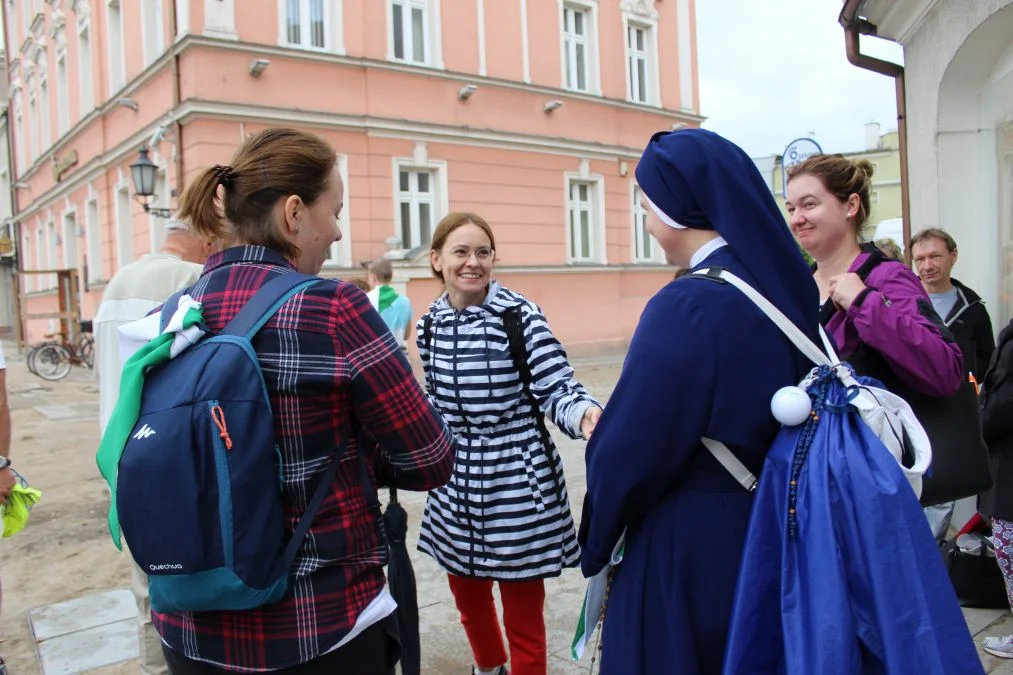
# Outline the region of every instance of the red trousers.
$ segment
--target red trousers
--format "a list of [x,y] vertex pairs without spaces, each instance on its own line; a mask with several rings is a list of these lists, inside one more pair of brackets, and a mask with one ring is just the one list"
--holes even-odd
[[[510,651],[509,659],[511,675],[546,675],[547,657],[544,611],[545,592],[543,580],[522,582],[498,582],[503,609],[503,620]],[[449,575],[449,584],[473,652],[475,663],[481,669],[492,669],[508,663],[493,595],[493,581]]]

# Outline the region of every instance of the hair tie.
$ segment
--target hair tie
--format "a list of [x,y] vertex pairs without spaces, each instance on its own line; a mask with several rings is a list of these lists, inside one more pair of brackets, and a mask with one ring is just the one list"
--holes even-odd
[[234,172],[231,166],[225,165],[215,165],[211,168],[218,181],[218,184],[221,185],[227,189],[231,186],[234,175]]

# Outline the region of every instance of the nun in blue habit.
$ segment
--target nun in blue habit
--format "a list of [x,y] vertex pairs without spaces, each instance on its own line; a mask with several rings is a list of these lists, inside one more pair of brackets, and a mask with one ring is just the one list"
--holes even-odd
[[[579,535],[582,571],[587,578],[603,569],[624,529],[627,533],[624,561],[616,568],[609,594],[601,640],[602,675],[661,674],[720,675],[741,557],[753,498],[700,443],[702,436],[723,442],[757,476],[780,426],[770,412],[770,400],[779,387],[796,384],[811,367],[778,328],[735,287],[715,280],[684,276],[661,289],[647,304],[634,335],[616,387],[586,449],[587,489]],[[818,345],[818,291],[765,182],[747,155],[737,146],[710,131],[693,129],[653,135],[635,172],[648,212],[648,228],[671,263],[695,268],[724,267],[757,289]]]

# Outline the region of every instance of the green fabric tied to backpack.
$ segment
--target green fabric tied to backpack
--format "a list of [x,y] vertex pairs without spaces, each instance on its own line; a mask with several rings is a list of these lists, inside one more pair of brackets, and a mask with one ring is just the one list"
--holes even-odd
[[117,507],[117,470],[124,447],[131,434],[139,416],[145,373],[151,368],[174,358],[205,335],[201,328],[203,317],[200,304],[185,294],[180,299],[178,307],[165,329],[137,351],[127,360],[122,372],[119,397],[99,446],[96,457],[97,465],[111,492],[111,499],[108,517],[109,532],[117,548],[122,550],[121,535]]

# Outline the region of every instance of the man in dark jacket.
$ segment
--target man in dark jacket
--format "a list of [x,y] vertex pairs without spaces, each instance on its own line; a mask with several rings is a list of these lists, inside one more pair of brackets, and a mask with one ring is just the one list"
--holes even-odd
[[[981,382],[990,361],[995,345],[991,322],[982,300],[975,292],[951,277],[951,271],[957,259],[957,245],[953,238],[942,229],[932,228],[920,231],[912,237],[910,249],[915,270],[931,300],[933,307],[960,347],[963,355],[965,371],[972,373],[977,382]],[[947,535],[956,502],[947,502],[925,508],[926,516],[937,540],[941,542]]]
[[950,276],[958,255],[956,241],[942,229],[932,228],[919,231],[911,240],[911,251],[915,269],[937,313],[952,333],[963,351],[966,369],[973,373],[977,382],[981,383],[995,347],[994,335],[990,318],[982,300],[975,292]]
[[[988,446],[993,480],[993,488],[981,496],[980,510],[991,518],[996,555],[1006,583],[1008,596],[1013,598],[1013,321],[999,335],[998,347],[983,382],[982,409],[983,436]],[[982,646],[988,653],[1004,658],[1013,658],[1013,634],[1008,636],[984,638]]]

